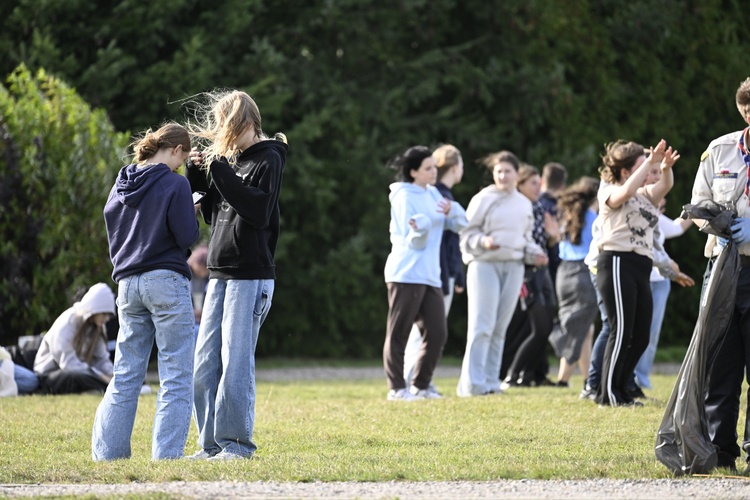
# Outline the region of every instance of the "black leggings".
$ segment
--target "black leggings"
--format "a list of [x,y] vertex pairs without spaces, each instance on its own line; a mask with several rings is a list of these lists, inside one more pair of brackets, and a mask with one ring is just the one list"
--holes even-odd
[[600,254],[597,264],[597,285],[607,312],[611,332],[606,345],[603,362],[601,382],[595,400],[600,404],[614,406],[633,403],[633,399],[627,391],[627,385],[642,354],[648,346],[653,305],[649,279],[652,267],[652,259],[633,252],[619,252],[605,251]]

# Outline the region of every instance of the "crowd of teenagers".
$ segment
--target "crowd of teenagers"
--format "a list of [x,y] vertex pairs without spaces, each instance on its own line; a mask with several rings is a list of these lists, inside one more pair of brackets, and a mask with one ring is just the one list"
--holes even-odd
[[[388,306],[383,357],[389,401],[418,401],[444,397],[432,380],[448,335],[447,318],[455,294],[467,293],[466,346],[456,391],[459,397],[491,397],[519,387],[569,387],[576,365],[585,378],[580,398],[594,400],[601,406],[639,406],[649,382],[671,282],[687,287],[695,283],[664,250],[665,239],[682,235],[693,222],[665,216],[665,198],[674,184],[673,167],[681,155],[663,139],[648,147],[620,139],[604,146],[597,178],[585,176],[568,185],[566,167],[552,161],[539,170],[505,150],[488,154],[479,162],[490,171],[492,182],[472,196],[465,211],[450,190],[463,179],[464,163],[460,150],[449,143],[434,149],[415,145],[388,162],[398,177],[390,186],[390,251],[384,269]],[[158,364],[159,387],[153,424],[152,459],[183,458],[191,417],[197,425],[199,449],[187,458],[230,461],[254,456],[255,352],[259,332],[272,304],[275,280],[274,256],[279,236],[279,197],[288,148],[284,134],[264,135],[258,105],[243,91],[206,92],[188,124],[169,123],[140,135],[133,143],[134,162],[120,169],[103,211],[117,293],[101,282],[80,293],[43,336],[31,366],[20,366],[6,350],[0,350],[0,381],[15,380],[13,393],[104,393],[93,423],[92,456],[95,461],[127,458],[139,398],[154,347]],[[711,141],[697,171],[691,204],[711,199],[735,213],[732,241],[739,249],[742,264],[732,319],[710,374],[706,400],[709,435],[719,451],[719,466],[733,467],[740,452],[736,434],[742,379],[750,364],[750,222],[748,217],[749,127]],[[750,126],[750,77],[738,87],[735,105]],[[731,241],[709,236],[705,253],[710,263]],[[548,342],[560,360],[556,380],[549,379]],[[199,244],[199,215],[212,227],[208,245]],[[108,327],[116,317],[117,338],[113,360],[108,349]],[[750,453],[750,420],[746,423],[742,448]],[[171,175],[185,164],[186,175]],[[602,331],[593,331],[598,313]]]

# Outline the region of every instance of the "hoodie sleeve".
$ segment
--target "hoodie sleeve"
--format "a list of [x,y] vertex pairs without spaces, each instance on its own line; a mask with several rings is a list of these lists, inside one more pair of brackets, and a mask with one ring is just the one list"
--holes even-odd
[[238,177],[229,164],[224,161],[217,160],[211,163],[210,170],[214,184],[223,197],[244,221],[256,229],[264,228],[269,225],[279,193],[283,165],[278,154],[273,153],[266,156],[258,166],[258,187],[245,185],[242,178]]
[[453,232],[458,233],[468,225],[468,222],[466,212],[462,206],[457,201],[451,201],[451,208],[447,217],[446,218],[445,229]]
[[207,176],[207,173],[198,166],[187,160],[185,172],[190,185],[191,192],[202,192],[207,193],[201,202],[201,213],[206,223],[211,225],[212,217],[213,195]]
[[[431,222],[430,218],[426,215],[418,213],[405,190],[394,196],[391,203],[393,214],[393,219],[397,234],[403,235],[408,247],[415,250],[420,250],[424,249],[427,243]],[[413,219],[418,229],[413,229],[409,223]]]
[[190,185],[181,175],[176,185],[173,197],[167,209],[167,223],[173,235],[178,246],[185,250],[189,249],[199,238],[199,225],[195,215],[195,210],[192,200]]
[[476,194],[471,200],[466,211],[467,224],[460,233],[460,248],[462,253],[473,255],[480,255],[484,250],[482,246],[482,238],[486,235],[483,228],[486,211],[490,203],[482,204],[483,198]]

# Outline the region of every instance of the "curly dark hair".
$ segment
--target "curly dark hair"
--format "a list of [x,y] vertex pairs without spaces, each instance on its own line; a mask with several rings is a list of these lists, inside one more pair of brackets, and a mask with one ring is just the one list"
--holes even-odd
[[601,175],[601,179],[612,184],[621,182],[622,176],[622,170],[631,170],[638,158],[647,154],[643,146],[631,141],[618,140],[605,145],[605,153],[601,156],[602,162],[602,166],[598,169]]
[[581,238],[586,212],[598,194],[599,180],[592,177],[584,176],[577,181],[560,194],[558,201],[558,214],[561,225],[562,232],[561,237],[570,241],[572,244],[577,245],[581,243]]

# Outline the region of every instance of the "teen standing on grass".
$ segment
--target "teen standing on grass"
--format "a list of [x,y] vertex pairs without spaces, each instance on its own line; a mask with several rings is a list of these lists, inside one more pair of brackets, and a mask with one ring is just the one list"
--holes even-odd
[[[446,317],[448,316],[455,293],[463,293],[465,286],[465,280],[459,245],[459,235],[452,231],[443,231],[442,239],[440,247],[440,274]],[[464,165],[460,151],[455,146],[447,144],[437,148],[433,153],[437,174],[437,182],[435,186],[442,196],[451,201],[455,201],[451,189],[462,180]],[[417,324],[412,327],[407,344],[404,359],[404,376],[407,386],[411,385],[415,363],[418,358],[423,341],[421,333]],[[431,382],[429,390],[436,392],[437,390]]]
[[[658,222],[657,205],[673,185],[672,167],[680,155],[662,140],[645,156],[643,147],[633,142],[617,141],[607,145],[601,169],[601,179],[608,184],[599,189],[598,196],[602,226],[602,235],[598,245],[600,252],[597,262],[597,285],[607,312],[611,330],[604,354],[602,378],[596,397],[598,404],[615,406],[636,404],[633,397],[628,394],[627,386],[636,365],[648,343],[652,311],[652,301],[649,279],[652,266],[653,231]],[[660,164],[662,178],[655,184],[643,186],[653,164]]]
[[251,458],[257,447],[252,440],[255,404],[255,351],[260,329],[270,309],[275,285],[274,255],[279,235],[279,196],[288,147],[285,141],[268,139],[262,132],[260,112],[254,100],[243,91],[207,94],[212,104],[191,132],[210,143],[205,151],[192,150],[186,173],[193,190],[207,193],[200,205],[204,220],[211,225],[207,263],[209,278],[196,347],[194,414],[199,433],[198,440],[201,449],[189,458],[223,460]]
[[[385,265],[384,274],[387,287],[389,308],[383,355],[383,359],[389,390],[387,400],[408,400],[440,397],[438,393],[430,388],[433,373],[441,355],[447,335],[444,301],[441,283],[440,250],[444,227],[457,232],[466,225],[465,212],[460,205],[445,198],[434,185],[437,179],[437,171],[431,149],[423,146],[414,146],[390,163],[396,169],[399,182],[391,183],[389,197],[391,205],[390,237],[392,248]],[[410,330],[417,321],[422,337],[422,348],[414,364],[414,374],[411,387],[407,387],[404,377],[404,354]]]
[[460,243],[464,262],[468,264],[467,277],[468,322],[467,343],[457,390],[458,396],[465,397],[502,393],[499,378],[506,332],[521,291],[524,275],[524,263],[541,267],[549,263],[546,254],[532,239],[534,220],[531,202],[515,189],[520,163],[514,153],[502,151],[490,155],[483,160],[484,165],[492,171],[494,184],[483,189],[471,199],[467,211],[469,225],[461,232]]
[[155,341],[157,346],[160,384],[153,427],[152,459],[174,459],[182,457],[189,429],[193,389],[192,368],[194,351],[193,332],[193,316],[190,288],[191,273],[187,261],[189,249],[199,238],[199,230],[189,185],[186,178],[174,172],[185,162],[191,143],[187,131],[179,124],[167,124],[155,132],[148,131],[134,146],[136,163],[122,168],[104,209],[111,259],[114,265],[113,278],[118,284],[119,331],[115,354],[114,375],[96,414],[92,439],[93,460],[111,460],[131,457],[130,441],[140,392],[147,371],[149,358]]

